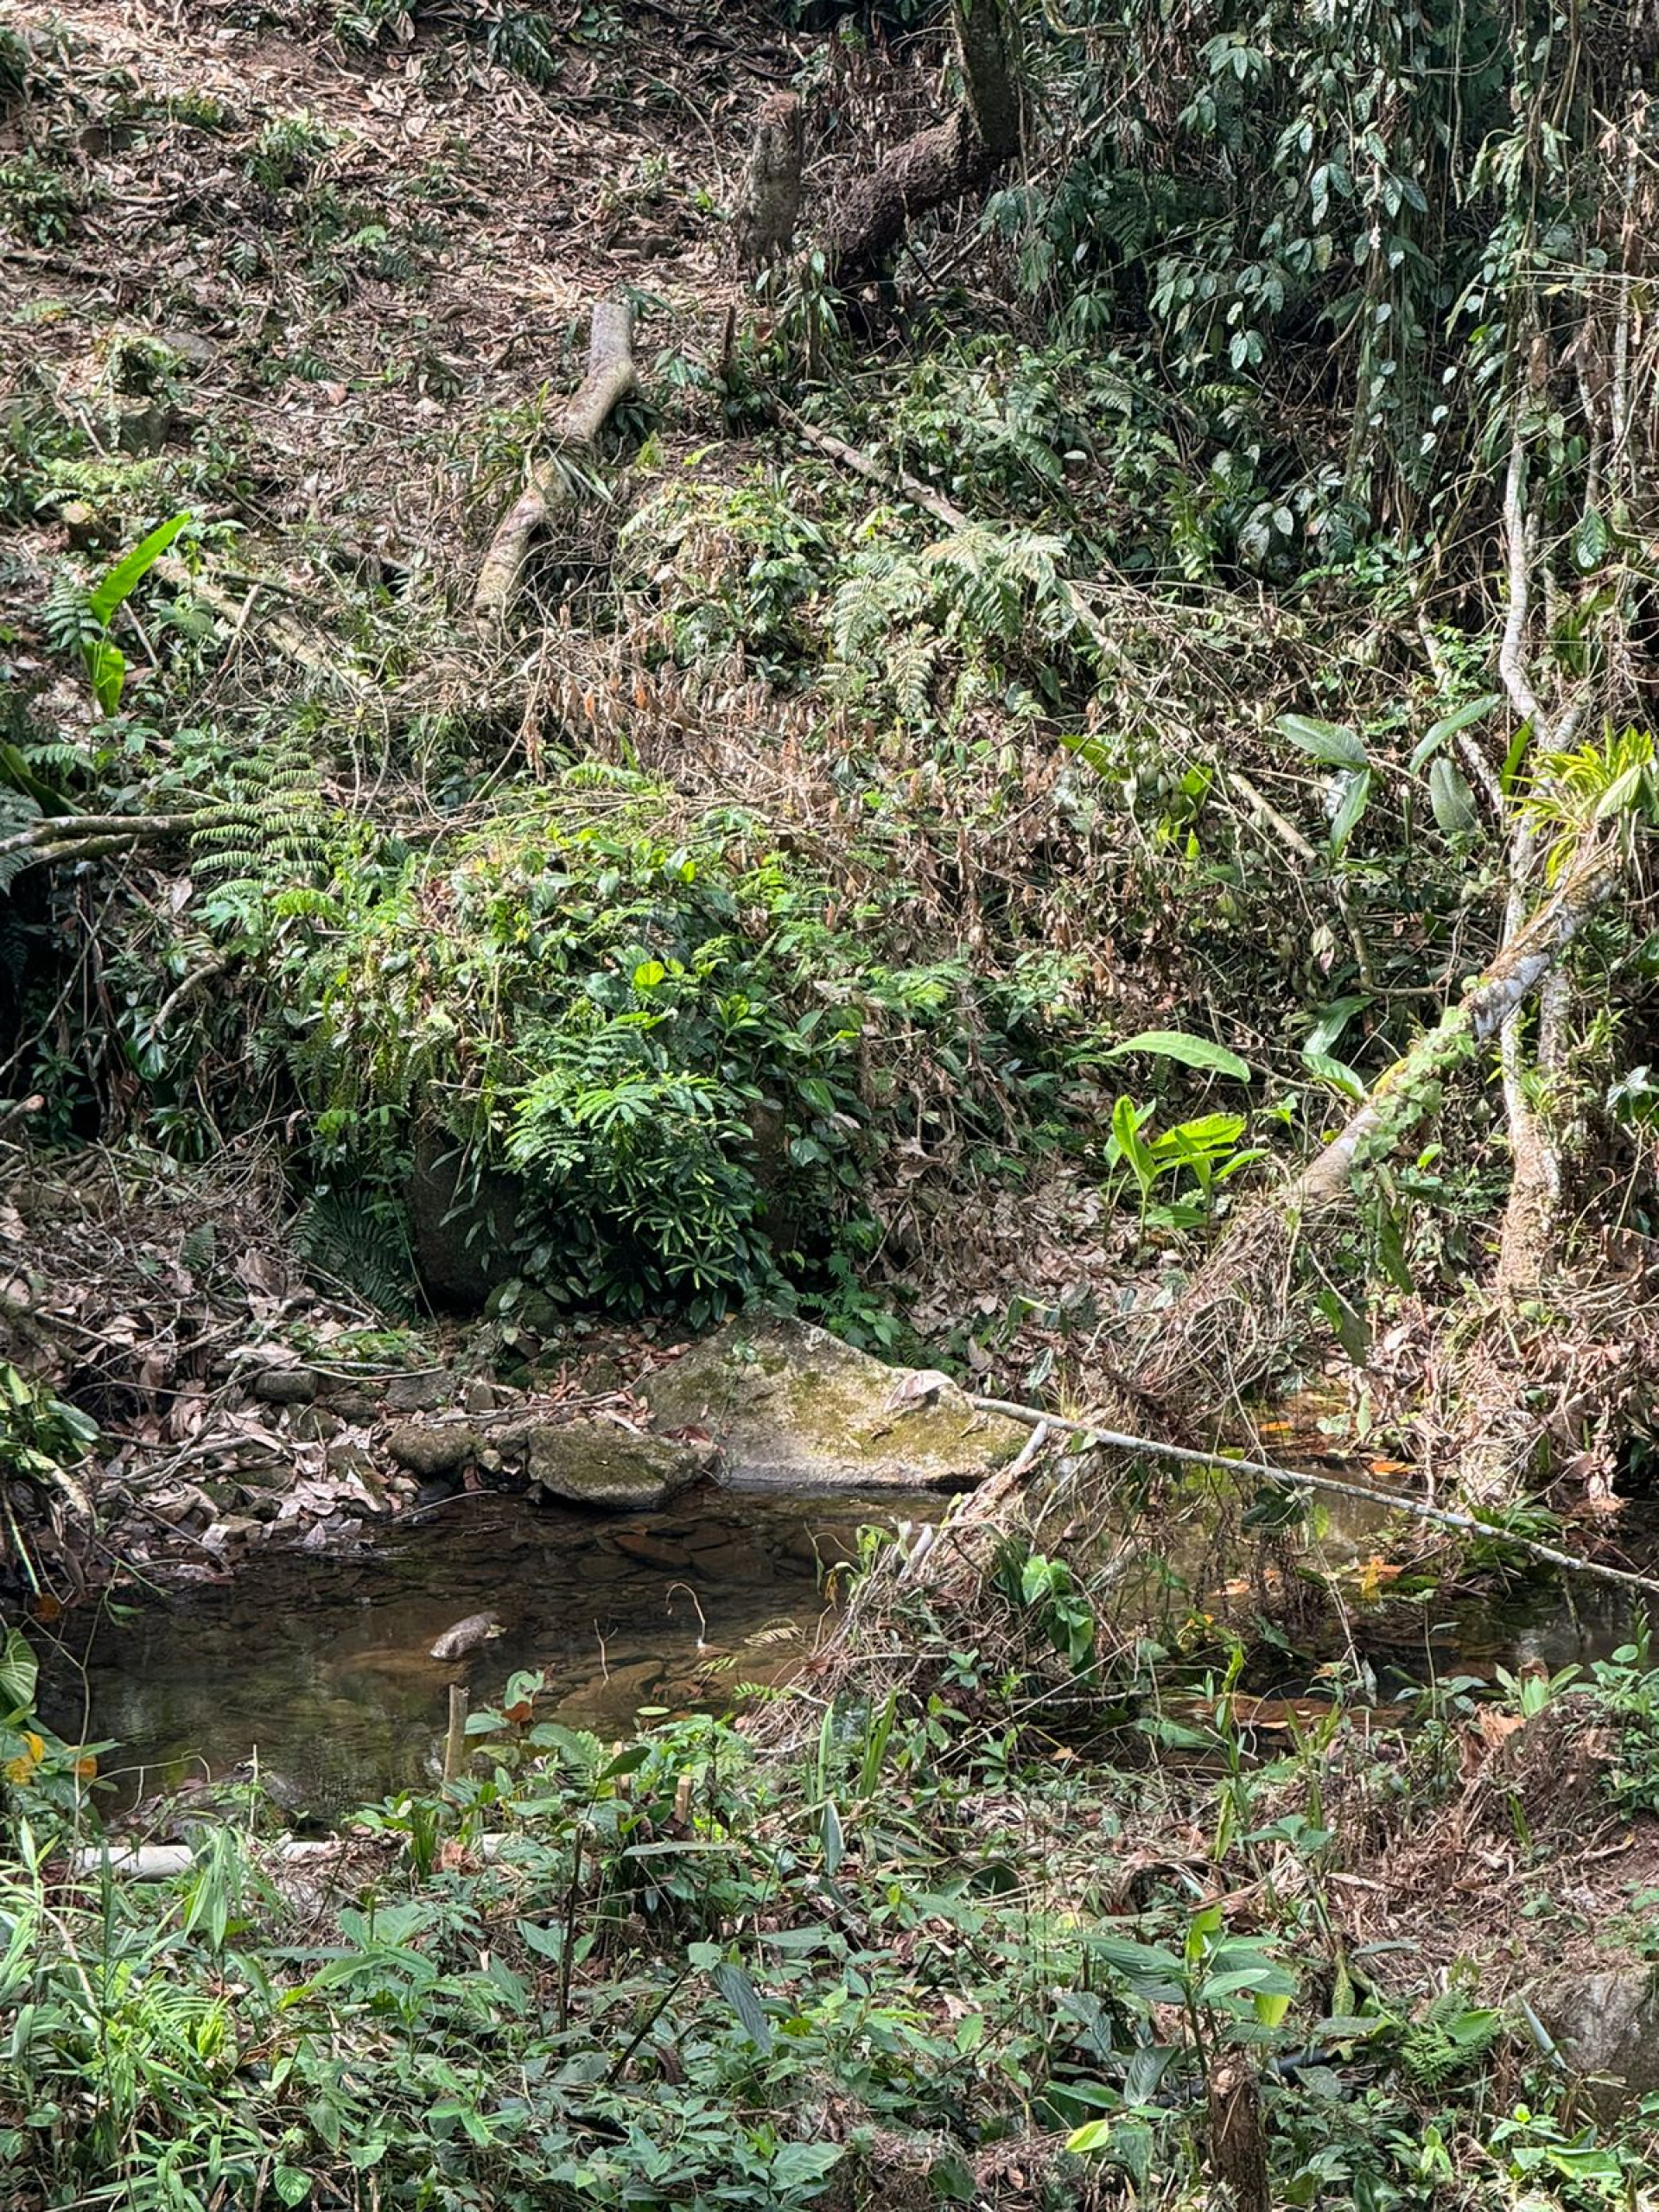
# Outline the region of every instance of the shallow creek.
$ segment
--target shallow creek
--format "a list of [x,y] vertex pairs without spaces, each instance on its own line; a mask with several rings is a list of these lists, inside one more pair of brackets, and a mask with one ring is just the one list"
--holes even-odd
[[[515,1669],[538,1669],[547,1676],[550,1717],[613,1738],[627,1732],[639,1707],[726,1707],[741,1683],[773,1680],[799,1663],[827,1610],[823,1570],[854,1554],[860,1524],[896,1519],[894,1498],[755,1497],[706,1490],[650,1516],[598,1517],[490,1492],[461,1497],[424,1516],[374,1532],[353,1557],[272,1552],[223,1584],[188,1586],[121,1620],[69,1617],[70,1638],[43,1669],[44,1717],[67,1738],[118,1742],[106,1763],[118,1807],[193,1777],[223,1777],[252,1760],[292,1815],[326,1821],[352,1806],[430,1778],[452,1681],[467,1681],[475,1707],[497,1697]],[[460,1618],[489,1610],[505,1632],[449,1667],[429,1656],[433,1641]],[[902,1502],[906,1518],[937,1518],[947,1501],[926,1495]]]
[[[785,1679],[800,1662],[830,1611],[823,1572],[854,1553],[860,1523],[938,1518],[946,1501],[934,1495],[791,1498],[706,1489],[653,1516],[602,1518],[493,1493],[462,1497],[425,1516],[374,1532],[352,1557],[274,1552],[225,1583],[188,1586],[121,1619],[70,1616],[72,1638],[44,1668],[42,1706],[48,1722],[71,1740],[116,1739],[121,1749],[106,1761],[114,1810],[185,1781],[232,1774],[253,1763],[294,1818],[326,1824],[353,1806],[433,1778],[451,1681],[466,1681],[475,1707],[497,1697],[515,1669],[538,1669],[547,1678],[550,1716],[613,1738],[628,1732],[639,1710],[727,1709],[741,1683]],[[1352,1652],[1369,1663],[1384,1700],[1412,1684],[1533,1663],[1553,1671],[1607,1654],[1641,1624],[1629,1593],[1587,1578],[1543,1577],[1496,1601],[1446,1595],[1347,1602],[1346,1618],[1327,1621],[1314,1652],[1287,1657],[1278,1679],[1256,1689],[1317,1689],[1316,1662]],[[433,1661],[431,1643],[459,1618],[488,1609],[505,1631],[456,1665]],[[1649,1568],[1659,1552],[1659,1515],[1633,1508],[1619,1531],[1631,1563]],[[1375,1516],[1357,1512],[1352,1528],[1331,1527],[1320,1548],[1326,1566],[1369,1553]]]

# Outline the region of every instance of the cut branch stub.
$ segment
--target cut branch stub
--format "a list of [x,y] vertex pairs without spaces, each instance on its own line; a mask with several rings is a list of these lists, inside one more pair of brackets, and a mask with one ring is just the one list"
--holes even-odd
[[[591,449],[613,409],[635,389],[638,379],[632,350],[632,313],[625,301],[597,303],[592,315],[587,376],[551,428],[556,452]],[[555,460],[538,466],[524,491],[499,524],[480,567],[473,601],[474,614],[499,620],[510,613],[532,541],[545,528],[554,506],[569,502],[573,495]]]
[[755,141],[734,225],[734,238],[741,267],[752,273],[766,266],[788,250],[801,204],[805,118],[799,97],[788,92],[769,95],[757,117]]

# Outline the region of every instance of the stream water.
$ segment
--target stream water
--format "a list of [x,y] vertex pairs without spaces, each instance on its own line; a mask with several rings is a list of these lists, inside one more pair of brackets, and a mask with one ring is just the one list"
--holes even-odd
[[[540,1669],[548,1679],[550,1716],[614,1738],[628,1732],[641,1706],[677,1710],[730,1705],[738,1684],[775,1679],[798,1664],[824,1618],[823,1569],[854,1554],[860,1524],[895,1516],[893,1497],[784,1499],[709,1490],[651,1516],[603,1518],[492,1493],[461,1496],[426,1517],[374,1532],[355,1556],[334,1558],[296,1551],[268,1554],[226,1583],[188,1586],[122,1618],[70,1616],[70,1636],[43,1668],[41,1706],[47,1722],[70,1740],[116,1740],[108,1764],[113,1810],[184,1782],[227,1776],[253,1763],[292,1815],[317,1821],[431,1777],[453,1681],[467,1682],[474,1707],[497,1697],[515,1669]],[[433,1641],[460,1618],[493,1611],[505,1632],[454,1666],[430,1658]],[[946,1501],[926,1495],[904,1503],[909,1518],[935,1518]]]
[[[433,1778],[451,1681],[467,1681],[475,1707],[496,1697],[517,1669],[546,1675],[551,1716],[613,1738],[629,1732],[639,1711],[728,1707],[741,1683],[782,1679],[800,1662],[829,1610],[823,1570],[854,1554],[859,1524],[895,1518],[893,1497],[794,1499],[709,1490],[648,1517],[601,1518],[489,1492],[460,1497],[427,1516],[375,1532],[353,1557],[273,1552],[226,1583],[191,1586],[120,1618],[70,1616],[71,1636],[43,1669],[41,1709],[49,1724],[71,1741],[112,1739],[111,1810],[187,1782],[257,1768],[292,1817],[327,1824],[352,1807]],[[1287,1656],[1276,1688],[1314,1687],[1313,1662],[1351,1650],[1370,1664],[1383,1700],[1407,1685],[1531,1663],[1554,1670],[1606,1654],[1643,1624],[1628,1592],[1586,1578],[1543,1576],[1495,1599],[1383,1596],[1325,1623],[1314,1652]],[[487,1609],[505,1632],[454,1666],[433,1661],[429,1646],[457,1618]],[[1659,1554],[1659,1517],[1634,1509],[1620,1527],[1621,1545],[1639,1566]],[[1325,1562],[1369,1553],[1371,1535],[1363,1520],[1326,1531]],[[903,1502],[911,1519],[936,1518],[945,1501],[924,1495]]]

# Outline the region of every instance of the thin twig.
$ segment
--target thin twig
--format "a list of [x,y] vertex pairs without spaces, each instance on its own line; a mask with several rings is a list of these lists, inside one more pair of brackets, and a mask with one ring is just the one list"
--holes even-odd
[[1382,1507],[1462,1532],[1480,1535],[1521,1549],[1542,1562],[1659,1596],[1659,1580],[1580,1559],[1516,1534],[1498,1524],[1390,1492],[1262,1460],[1190,1448],[1111,1430],[997,1398],[975,1395],[969,1402],[977,1409],[1032,1426],[1065,1430],[1097,1446],[1190,1465],[1249,1474],[1291,1486],[1314,1490]]

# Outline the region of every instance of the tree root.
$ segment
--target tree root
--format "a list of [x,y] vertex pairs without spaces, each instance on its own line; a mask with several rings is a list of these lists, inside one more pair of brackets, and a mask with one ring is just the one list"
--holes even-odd
[[474,615],[500,621],[511,612],[533,539],[545,528],[554,508],[574,499],[569,480],[558,464],[560,456],[590,451],[614,408],[636,388],[638,378],[632,350],[632,313],[626,301],[598,302],[592,314],[587,377],[551,428],[556,448],[553,457],[534,472],[528,485],[498,525],[479,572],[473,601]]

